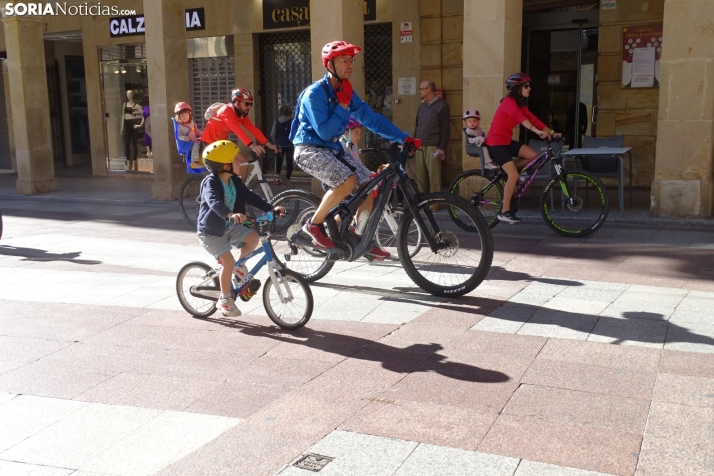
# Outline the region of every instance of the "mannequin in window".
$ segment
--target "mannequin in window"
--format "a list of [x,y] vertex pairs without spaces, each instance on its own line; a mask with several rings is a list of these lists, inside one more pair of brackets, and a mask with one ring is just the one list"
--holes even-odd
[[[134,102],[134,90],[126,90],[127,101],[122,105],[122,115],[123,119],[121,122],[120,133],[124,135],[125,147],[125,153],[127,161],[126,170],[138,170],[137,164],[138,152],[138,131],[142,117],[142,110],[140,105]],[[130,156],[130,146],[133,146],[133,152]]]

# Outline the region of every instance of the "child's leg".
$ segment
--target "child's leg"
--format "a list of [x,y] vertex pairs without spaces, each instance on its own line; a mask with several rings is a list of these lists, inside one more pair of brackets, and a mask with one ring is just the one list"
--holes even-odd
[[240,253],[239,259],[243,258],[252,252],[257,248],[260,241],[259,235],[255,231],[251,231],[246,235],[242,239],[243,244],[239,247]]
[[230,295],[232,291],[231,284],[233,269],[235,264],[235,260],[231,252],[227,251],[219,256],[223,266],[220,276],[220,287],[222,295]]
[[199,156],[200,142],[195,142],[192,147],[190,152],[191,156],[191,162],[196,163],[199,161]]

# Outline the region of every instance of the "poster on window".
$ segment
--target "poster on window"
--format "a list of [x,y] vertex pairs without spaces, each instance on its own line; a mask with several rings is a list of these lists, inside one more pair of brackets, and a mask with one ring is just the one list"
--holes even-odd
[[663,25],[651,25],[647,26],[627,27],[623,28],[622,43],[622,65],[621,88],[638,88],[659,87],[660,63],[662,53],[663,35]]

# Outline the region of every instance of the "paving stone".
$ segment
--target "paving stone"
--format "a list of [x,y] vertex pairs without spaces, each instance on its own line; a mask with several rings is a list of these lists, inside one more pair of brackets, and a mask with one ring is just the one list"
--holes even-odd
[[548,422],[586,426],[610,429],[617,431],[643,434],[649,408],[649,400],[644,400],[625,398],[609,395],[597,394],[531,385],[522,385],[514,394],[504,409],[503,414],[527,416],[537,418]]
[[559,295],[551,299],[543,305],[543,309],[548,309],[557,310],[565,312],[571,312],[575,311],[579,314],[592,315],[596,315],[603,311],[609,304],[608,302],[578,298],[570,298]]
[[659,372],[671,374],[692,376],[714,378],[714,355],[691,352],[687,352],[664,350],[662,354]]
[[419,475],[428,476],[437,474],[445,476],[471,474],[486,474],[494,476],[511,476],[519,463],[519,459],[502,456],[427,444],[422,443],[413,451],[395,474],[395,476],[415,476]]
[[[677,306],[677,310],[714,313],[714,292],[696,291],[693,290],[689,292]],[[714,316],[712,316],[713,320]]]
[[471,330],[476,330],[514,334],[517,333],[524,323],[539,309],[535,306],[525,304],[506,302],[500,307],[493,311],[486,317],[473,326]]
[[130,476],[138,474],[153,474],[194,451],[239,423],[237,419],[214,416],[165,411],[96,457],[81,466],[80,469],[96,472]]
[[479,446],[478,451],[561,465],[574,466],[586,470],[626,475],[634,473],[637,465],[637,457],[642,439],[641,435],[602,428],[560,424],[543,420],[536,417],[501,415]]
[[18,444],[1,454],[0,458],[16,461],[65,468],[78,468],[134,432],[139,428],[162,413],[157,410],[98,404],[89,404],[52,425]]
[[663,348],[666,335],[669,324],[664,321],[652,321],[636,319],[623,319],[604,317],[600,317],[586,340],[594,342],[655,348],[659,349]]
[[545,345],[538,358],[592,365],[596,365],[611,368],[629,369],[644,372],[654,372],[658,369],[660,352],[653,349],[614,346],[600,343],[580,342],[561,339],[550,339]]
[[172,377],[155,375],[122,373],[91,389],[77,396],[77,400],[118,405],[130,405],[148,408],[179,410],[184,410],[203,396],[215,389],[219,382],[209,380],[184,377]]
[[682,310],[679,306],[670,317],[669,322],[673,324],[689,324],[687,323],[697,324],[714,325],[714,301],[712,301],[709,308],[707,308],[708,313],[700,310]]
[[272,385],[229,382],[221,382],[209,392],[190,404],[184,411],[238,418],[246,418],[283,397],[293,389],[277,385]]
[[[327,476],[348,474],[393,475],[418,445],[414,442],[335,430],[310,448],[307,452],[335,458],[319,472]],[[302,475],[307,472],[293,466],[289,466],[279,473],[281,476]]]
[[623,284],[598,282],[598,281],[579,280],[579,285],[572,285],[565,288],[558,294],[558,298],[563,298],[605,302],[610,303],[614,301],[619,297],[629,288],[629,285]]
[[18,443],[39,432],[65,417],[85,407],[88,403],[40,397],[21,395],[0,406],[0,454]]
[[599,472],[590,471],[569,467],[531,461],[529,460],[521,460],[517,470],[513,476],[608,476],[607,474]]
[[647,475],[651,474],[672,475],[692,474],[697,475],[711,474],[714,466],[714,436],[711,429],[714,424],[714,409],[679,405],[653,401],[642,446],[638,468],[638,474]]
[[670,324],[668,330],[664,347],[667,350],[675,350],[693,352],[710,353],[714,353],[714,325],[693,323],[684,323],[680,322],[679,324]]
[[2,360],[6,362],[29,363],[69,346],[72,343],[63,341],[20,337],[13,337],[4,335],[0,335],[0,355],[2,355]]
[[593,393],[605,394],[638,399],[650,399],[654,388],[656,372],[645,372],[620,368],[613,368],[569,362],[550,360],[538,357],[520,380],[524,383],[549,387],[554,387]]
[[518,332],[519,335],[527,335],[547,337],[553,337],[576,340],[586,340],[589,334],[597,321],[597,316],[560,311],[541,308],[524,324]]
[[697,406],[709,408],[714,407],[714,378],[698,377],[660,373],[658,375],[653,397],[653,401],[664,402],[684,405]]
[[496,418],[496,414],[484,414],[467,408],[418,402],[381,399],[376,399],[340,426],[341,430],[433,444],[464,449],[475,449]]
[[0,393],[0,405],[12,400],[18,396],[15,394],[4,393]]
[[57,476],[80,475],[72,469],[55,468],[44,466],[33,465],[24,463],[0,460],[0,473],[4,476]]

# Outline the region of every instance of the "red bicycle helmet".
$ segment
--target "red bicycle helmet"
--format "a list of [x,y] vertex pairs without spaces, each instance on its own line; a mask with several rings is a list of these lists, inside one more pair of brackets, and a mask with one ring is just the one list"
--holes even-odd
[[512,75],[506,80],[507,90],[510,91],[515,87],[519,86],[532,81],[531,77],[527,74],[523,72],[519,72]]
[[232,91],[231,94],[232,102],[239,101],[253,101],[253,97],[252,93],[248,90],[243,88],[239,88]]
[[192,110],[191,106],[187,103],[182,101],[176,104],[174,109],[174,113],[177,114],[181,111],[183,110],[187,110],[191,112],[192,112]]
[[354,119],[355,118],[350,117],[349,121],[346,126],[346,130],[351,130],[356,128],[363,127],[363,125]]
[[478,110],[474,109],[468,109],[464,112],[463,117],[463,119],[472,118],[476,118],[480,119],[480,114]]
[[321,56],[323,67],[327,68],[328,62],[339,56],[345,55],[354,56],[361,51],[360,47],[353,45],[341,40],[334,41],[327,44],[323,47]]

